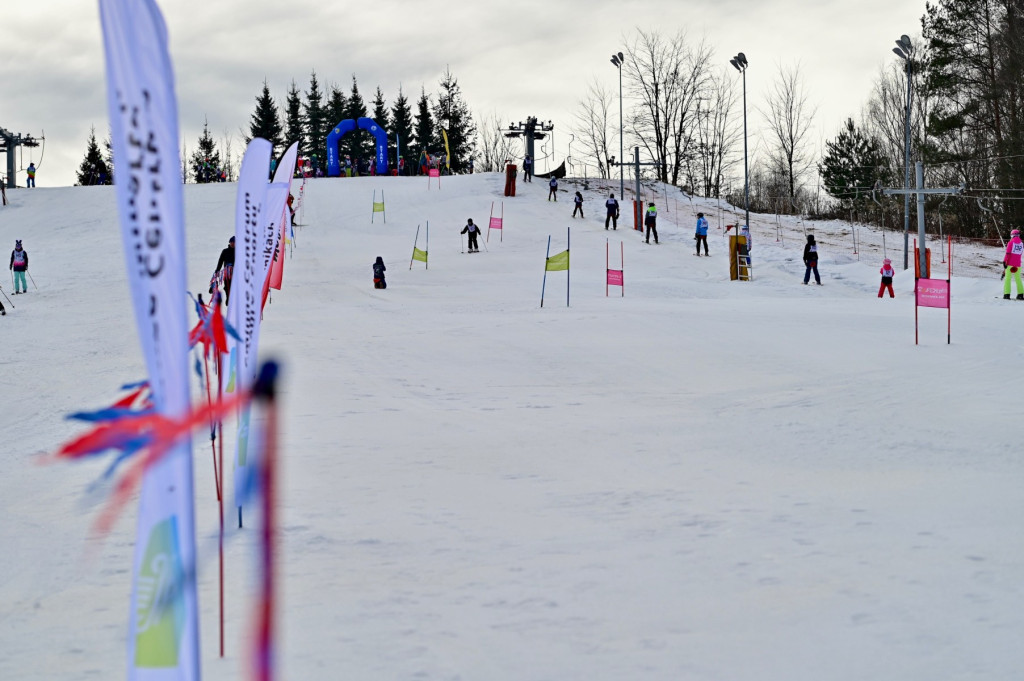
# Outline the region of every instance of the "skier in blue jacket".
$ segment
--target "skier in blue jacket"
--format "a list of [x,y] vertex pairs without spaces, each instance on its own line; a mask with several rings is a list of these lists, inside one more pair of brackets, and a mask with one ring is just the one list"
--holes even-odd
[[704,248],[704,255],[709,256],[708,249],[707,239],[708,223],[703,213],[698,213],[695,236],[696,244],[696,255],[701,256],[700,250],[702,243]]

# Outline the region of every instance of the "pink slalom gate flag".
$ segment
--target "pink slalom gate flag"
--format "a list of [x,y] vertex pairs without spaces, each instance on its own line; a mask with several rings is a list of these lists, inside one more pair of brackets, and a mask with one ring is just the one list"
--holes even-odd
[[916,291],[916,304],[921,307],[943,308],[941,309],[949,308],[950,304],[950,285],[948,281],[937,279],[918,279]]
[[615,286],[623,286],[623,270],[607,270],[607,284]]
[[490,217],[489,229],[502,230],[502,225],[503,219],[500,217]]

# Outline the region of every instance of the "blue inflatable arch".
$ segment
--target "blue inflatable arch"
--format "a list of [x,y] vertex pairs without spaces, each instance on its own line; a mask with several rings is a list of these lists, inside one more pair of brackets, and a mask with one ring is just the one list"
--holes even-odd
[[387,148],[388,144],[387,133],[373,120],[362,116],[357,120],[347,119],[339,122],[326,137],[327,155],[327,176],[341,176],[341,167],[338,152],[338,140],[347,133],[357,129],[365,130],[374,135],[376,142],[376,152],[375,173],[384,176],[388,171]]

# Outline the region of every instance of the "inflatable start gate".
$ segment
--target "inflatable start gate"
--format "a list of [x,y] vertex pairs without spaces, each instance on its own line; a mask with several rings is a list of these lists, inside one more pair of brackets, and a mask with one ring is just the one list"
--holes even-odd
[[375,136],[376,147],[375,174],[386,175],[388,166],[387,153],[388,140],[386,132],[373,120],[362,116],[357,120],[347,119],[339,122],[326,137],[327,155],[327,175],[333,177],[340,176],[341,170],[338,149],[338,140],[347,133],[357,129],[366,130]]

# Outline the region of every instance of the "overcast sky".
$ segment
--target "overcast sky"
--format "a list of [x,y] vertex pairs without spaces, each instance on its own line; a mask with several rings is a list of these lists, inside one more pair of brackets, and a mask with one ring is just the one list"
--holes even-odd
[[[281,104],[293,78],[304,93],[314,69],[322,85],[336,83],[348,91],[353,73],[368,104],[379,84],[390,107],[400,85],[413,103],[423,85],[432,94],[448,64],[477,119],[496,111],[505,122],[533,115],[555,122],[555,157],[565,157],[573,114],[590,78],[597,76],[617,95],[619,77],[609,58],[638,27],[671,35],[681,28],[694,40],[704,37],[715,48],[717,61],[739,79],[727,61],[740,50],[748,56],[748,110],[754,136],[763,95],[780,70],[798,65],[812,104],[818,107],[814,142],[833,137],[846,117],[858,115],[880,68],[898,59],[890,51],[900,34],[918,35],[925,0],[763,0],[520,0],[516,2],[381,0],[371,3],[336,0],[164,0],[160,4],[168,23],[182,131],[185,143],[192,149],[206,119],[214,136],[235,135],[237,153],[264,78]],[[45,154],[37,178],[38,186],[73,185],[92,125],[102,141],[108,130],[98,3],[85,0],[6,1],[0,19],[0,126],[12,132],[46,136]],[[38,149],[18,160],[19,169],[40,158]]]

